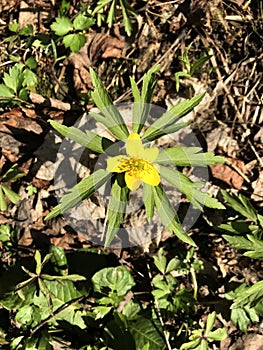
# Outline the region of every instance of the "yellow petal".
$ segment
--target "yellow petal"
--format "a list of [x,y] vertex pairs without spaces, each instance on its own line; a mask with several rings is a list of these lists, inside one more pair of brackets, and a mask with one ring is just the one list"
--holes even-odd
[[128,157],[120,155],[113,157],[107,159],[107,169],[105,169],[109,172],[116,172],[120,173],[126,171],[125,167],[124,166],[125,162],[128,158]]
[[128,188],[132,191],[134,191],[138,189],[142,182],[142,180],[133,175],[129,172],[126,172],[125,175],[125,181]]
[[151,163],[154,162],[157,157],[159,153],[159,149],[156,147],[152,147],[154,148],[150,148],[144,149],[144,150],[141,156],[141,158]]
[[144,148],[142,144],[142,142],[139,135],[137,133],[133,133],[129,135],[129,136],[126,143],[126,153],[131,157],[137,157],[141,158],[141,156],[144,150]]
[[155,186],[159,185],[160,181],[160,176],[157,170],[153,165],[149,164],[149,165],[148,169],[141,172],[140,175],[141,180],[146,183],[150,185]]

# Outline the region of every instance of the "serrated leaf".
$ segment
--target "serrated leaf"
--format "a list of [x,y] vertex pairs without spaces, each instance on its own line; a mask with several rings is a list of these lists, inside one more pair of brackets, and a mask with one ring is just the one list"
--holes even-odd
[[0,84],[0,100],[2,97],[6,97],[9,98],[14,97],[14,93],[13,90],[10,89],[10,88],[3,84]]
[[219,156],[215,156],[213,152],[203,152],[202,148],[198,147],[193,147],[175,146],[177,147],[169,148],[165,149],[159,152],[156,162],[159,164],[169,165],[184,166],[203,166],[214,165],[220,163],[226,163],[226,158]]
[[28,36],[32,35],[34,30],[34,28],[32,24],[28,24],[24,26],[19,30],[19,35]]
[[55,34],[59,36],[63,36],[67,34],[67,33],[73,29],[73,25],[70,20],[66,17],[61,17],[63,18],[57,18],[56,17],[55,22],[52,23],[50,27],[55,33]]
[[85,133],[77,128],[73,127],[68,127],[51,120],[49,120],[50,123],[52,127],[62,135],[72,140],[85,147],[86,147],[95,152],[101,153],[105,153],[108,148],[110,147],[109,154],[112,154],[116,152],[118,153],[116,147],[113,151],[114,143],[106,137],[102,137],[88,130],[87,129]]
[[190,99],[188,99],[172,107],[169,111],[165,113],[152,124],[146,131],[143,136],[143,140],[147,141],[148,140],[153,140],[166,133],[166,128],[177,122],[181,118],[193,110],[193,108],[199,104],[206,93],[202,93]]
[[30,69],[34,69],[37,68],[38,63],[34,57],[32,56],[28,58],[25,62],[26,66],[30,68]]
[[111,28],[116,17],[116,0],[113,0],[108,13],[107,19],[107,23],[109,27],[110,28]]
[[105,247],[109,246],[112,241],[114,237],[118,232],[120,228],[121,223],[124,219],[126,206],[129,200],[129,194],[130,192],[126,185],[120,180],[121,176],[118,176],[113,185],[112,188],[111,196],[108,209],[108,216],[106,233],[105,242]]
[[112,307],[104,306],[96,306],[92,308],[92,313],[93,311],[96,316],[95,319],[96,320],[100,319],[106,316],[112,309]]
[[250,256],[248,257],[262,259],[263,257],[263,241],[258,239],[251,235],[247,235],[247,238],[246,238],[242,236],[237,236],[223,235],[223,238],[227,240],[234,248],[248,251],[243,254],[246,256]]
[[74,29],[77,30],[85,30],[87,29],[95,23],[95,19],[91,17],[88,17],[80,13],[80,14],[77,15],[73,22]]
[[158,186],[153,187],[154,199],[156,207],[162,222],[165,227],[176,235],[180,239],[186,243],[187,243],[193,246],[197,246],[194,242],[183,229],[180,222],[178,217],[174,209],[170,203],[168,198],[165,193],[162,186],[158,184]]
[[3,185],[1,187],[5,194],[13,204],[17,204],[21,198],[20,195],[19,195],[7,187]]
[[202,184],[191,181],[187,176],[176,170],[161,166],[160,171],[161,177],[165,179],[168,182],[175,187],[180,191],[185,194],[189,201],[192,203],[193,207],[203,211],[202,205],[212,208],[221,209],[225,209],[225,207],[215,198],[210,197],[208,193],[200,191],[199,188]]
[[74,34],[69,34],[65,36],[64,36],[62,41],[65,46],[65,47],[70,48],[71,51],[76,53],[77,52],[81,49],[80,48],[84,46],[86,42],[86,37],[82,34],[76,33]]
[[228,336],[227,332],[225,328],[219,328],[215,330],[216,331],[210,332],[207,336],[208,340],[211,341],[219,341],[224,340]]
[[60,203],[46,216],[45,220],[48,220],[58,215],[63,213],[70,208],[74,207],[78,204],[83,200],[88,198],[99,188],[106,182],[111,178],[112,174],[103,169],[99,169],[88,177],[80,181],[79,183],[69,190],[69,192],[61,198]]
[[23,72],[23,77],[24,77],[22,85],[25,87],[31,86],[29,87],[31,87],[36,85],[38,81],[37,76],[36,74],[29,69],[25,69]]
[[0,210],[3,211],[7,210],[7,204],[5,200],[4,195],[1,184],[0,187]]
[[129,134],[127,127],[120,113],[113,104],[111,99],[109,95],[103,85],[101,80],[98,77],[94,70],[90,67],[90,74],[93,85],[95,89],[91,94],[94,101],[96,105],[104,116],[105,117],[97,115],[99,114],[89,113],[97,120],[107,127],[111,132],[114,135],[121,140],[126,140]]
[[140,316],[134,321],[129,321],[128,324],[128,328],[133,336],[136,344],[136,349],[141,349],[147,344],[149,344],[149,348],[152,350],[162,350],[166,348],[165,342],[164,341],[160,334],[160,331],[157,330],[155,325],[149,320],[141,316]]
[[166,269],[167,259],[164,255],[164,253],[163,248],[160,248],[157,256],[154,256],[154,263],[158,270],[163,274],[164,274]]
[[209,314],[208,315],[206,323],[205,336],[207,337],[208,335],[211,331],[214,326],[216,319],[216,313],[215,311]]
[[134,80],[130,78],[132,90],[134,98],[132,122],[133,133],[134,132],[139,134],[143,127],[144,127],[150,111],[153,92],[157,82],[156,78],[156,74],[160,68],[159,65],[152,68],[144,75],[143,80],[142,90],[140,95],[137,85]]
[[93,11],[92,13],[93,15],[100,11],[102,8],[112,1],[113,0],[99,0],[97,3],[97,5]]
[[6,86],[12,90],[12,91],[17,92],[21,88],[23,80],[23,65],[21,64],[16,64],[16,65],[11,68],[10,68],[8,74],[6,71],[4,74],[3,80]]
[[126,295],[129,290],[131,290],[135,283],[133,278],[126,268],[123,266],[118,266],[116,267],[104,268],[95,273],[91,279],[94,287],[94,292],[100,292],[106,287],[112,291],[116,291],[117,295],[122,297]]
[[151,222],[152,218],[154,214],[154,198],[152,188],[152,186],[145,183],[143,185],[143,201],[148,222]]
[[17,31],[19,27],[19,23],[18,23],[15,21],[13,22],[8,25],[8,29],[13,32],[17,32]]
[[230,206],[236,211],[247,218],[253,221],[253,222],[257,222],[257,212],[248,199],[241,194],[240,193],[238,197],[236,196],[230,196],[225,190],[221,190],[224,199],[227,203]]
[[231,320],[233,323],[235,325],[239,327],[242,332],[247,333],[247,328],[250,323],[251,323],[245,311],[246,310],[244,310],[240,308],[236,308],[232,310],[231,311]]

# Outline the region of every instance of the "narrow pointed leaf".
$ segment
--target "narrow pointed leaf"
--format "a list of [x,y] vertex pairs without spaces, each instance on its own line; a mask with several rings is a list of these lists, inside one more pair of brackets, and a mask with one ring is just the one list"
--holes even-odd
[[161,133],[159,132],[166,134],[166,128],[170,127],[171,125],[175,123],[181,118],[190,112],[195,107],[200,103],[203,98],[205,94],[206,93],[202,93],[190,99],[188,99],[180,103],[179,103],[173,107],[167,112],[165,113],[148,128],[144,134],[143,136],[143,140],[154,139]]
[[3,211],[7,210],[7,204],[5,200],[4,195],[1,184],[0,187],[0,210]]
[[109,246],[112,241],[114,237],[118,232],[122,221],[125,215],[125,211],[127,203],[129,200],[129,189],[124,184],[120,183],[119,179],[117,178],[112,187],[112,195],[109,204],[108,215],[107,228],[105,242],[105,247]]
[[164,226],[170,231],[176,234],[177,237],[183,241],[193,246],[197,246],[194,242],[183,229],[176,213],[164,191],[162,185],[158,185],[158,186],[153,187],[154,199],[157,210]]
[[129,134],[128,130],[122,117],[120,113],[113,104],[112,100],[104,87],[102,81],[98,77],[94,70],[90,67],[90,74],[93,85],[95,89],[91,94],[94,101],[96,105],[99,109],[101,113],[103,113],[104,117],[101,122],[110,129],[110,130],[118,139],[122,140],[126,140]]
[[80,181],[79,183],[69,190],[69,192],[61,198],[60,203],[46,216],[45,220],[50,219],[64,212],[70,208],[74,207],[78,204],[83,200],[88,198],[99,188],[107,181],[111,178],[112,174],[103,169],[98,170],[88,177]]
[[64,125],[62,125],[52,120],[49,120],[50,123],[52,127],[62,135],[95,152],[102,153],[106,151],[108,147],[113,146],[114,143],[110,140],[104,137],[102,137],[88,130],[84,132],[74,127],[68,127]]
[[7,187],[3,185],[2,184],[2,188],[5,194],[13,204],[17,204],[19,201],[21,197],[16,193]]
[[145,208],[147,219],[149,223],[151,221],[154,214],[154,197],[152,189],[152,186],[145,183],[144,182],[143,189],[143,201]]
[[172,165],[181,166],[201,166],[214,165],[220,163],[226,163],[226,158],[219,156],[215,156],[213,152],[203,152],[202,148],[198,147],[191,147],[177,146],[172,148],[168,148],[160,152],[156,160],[158,164]]

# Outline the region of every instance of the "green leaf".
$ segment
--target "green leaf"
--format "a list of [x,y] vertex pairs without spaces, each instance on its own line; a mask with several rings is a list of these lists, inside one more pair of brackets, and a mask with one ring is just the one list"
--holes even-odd
[[251,306],[253,306],[257,304],[263,297],[263,281],[259,281],[252,286],[243,290],[243,291],[239,293],[238,297],[234,299],[234,304],[232,304],[231,309],[242,307],[247,304]]
[[248,251],[243,254],[246,256],[248,256],[252,258],[259,259],[263,259],[263,241],[258,239],[252,235],[247,235],[247,238],[241,236],[237,236],[223,235],[223,238],[227,240],[234,248]]
[[257,212],[248,199],[241,194],[240,193],[238,197],[236,196],[230,196],[225,190],[221,190],[224,199],[230,207],[231,207],[236,211],[247,218],[253,221],[253,222],[257,222]]
[[100,11],[102,8],[112,1],[113,0],[99,0],[97,3],[97,5],[93,11],[92,13],[93,15]]
[[38,276],[41,272],[42,267],[41,262],[41,255],[39,251],[40,250],[36,250],[34,258],[36,262],[36,273]]
[[161,184],[157,186],[153,187],[154,199],[157,209],[163,224],[168,230],[176,234],[177,237],[183,241],[193,246],[197,246],[194,242],[183,229],[180,222],[178,217],[174,209],[171,205],[168,198],[165,193]]
[[112,307],[110,306],[96,306],[92,308],[92,312],[94,312],[95,316],[96,314],[95,320],[97,320],[105,317],[112,309]]
[[31,69],[36,69],[38,65],[38,63],[34,57],[32,56],[30,56],[25,62],[26,66],[30,68]]
[[128,36],[131,36],[132,28],[131,20],[130,19],[127,9],[130,9],[130,7],[126,0],[120,0],[121,7],[123,18],[123,22],[125,30]]
[[28,24],[24,26],[19,30],[19,35],[26,36],[31,36],[33,34],[34,30],[34,28],[32,24]]
[[165,273],[167,261],[166,257],[164,256],[164,252],[163,248],[160,248],[157,256],[154,256],[154,263],[158,270],[163,274]]
[[13,191],[7,187],[3,185],[1,187],[5,194],[13,204],[17,204],[21,198],[20,195],[17,194]]
[[85,30],[87,29],[95,23],[95,19],[91,17],[88,17],[80,13],[80,14],[77,15],[73,22],[74,29],[77,30]]
[[136,349],[143,349],[143,347],[147,344],[149,344],[149,348],[152,350],[161,350],[166,348],[165,342],[164,341],[160,334],[160,330],[157,330],[156,325],[155,325],[149,320],[141,316],[139,316],[136,320],[128,322],[128,328],[132,335],[133,335],[136,345]]
[[145,208],[147,219],[149,223],[151,221],[154,214],[154,197],[152,189],[152,186],[145,183],[143,185],[143,201]]
[[18,23],[15,21],[13,22],[8,25],[8,29],[11,31],[16,33],[19,27],[19,23]]
[[118,139],[122,140],[126,140],[129,134],[127,127],[121,115],[118,110],[114,106],[110,97],[103,85],[101,80],[98,77],[94,70],[90,67],[90,74],[93,86],[96,88],[91,94],[94,101],[96,105],[104,116],[104,117],[94,113],[90,113],[96,120],[100,122],[108,128]]
[[144,75],[143,80],[142,90],[140,95],[139,91],[134,79],[130,78],[132,90],[134,98],[132,122],[133,133],[134,132],[139,134],[144,126],[150,111],[153,92],[155,88],[157,82],[156,78],[156,74],[160,68],[159,65],[152,68]]
[[3,211],[7,210],[7,204],[5,200],[4,195],[1,184],[0,187],[0,210]]
[[114,143],[110,140],[104,137],[102,137],[88,130],[84,132],[74,127],[68,127],[51,120],[49,120],[52,127],[62,135],[76,142],[81,145],[90,149],[95,152],[101,153],[105,153],[110,146],[109,154],[113,154],[113,152],[115,156],[117,151],[116,146],[113,150]]
[[236,220],[236,221],[225,223],[227,224],[222,224],[218,226],[219,229],[227,232],[231,234],[240,235],[247,233],[250,234],[258,228],[258,226],[257,225],[253,225],[249,222],[246,222],[242,220]]
[[88,177],[80,181],[79,183],[69,190],[69,192],[61,198],[60,203],[46,216],[45,220],[48,220],[58,215],[63,213],[70,208],[74,207],[78,204],[83,200],[88,198],[99,188],[106,182],[111,178],[112,174],[103,169],[99,169]]
[[77,33],[73,34],[69,34],[63,37],[63,44],[73,52],[77,52],[81,49],[80,48],[84,46],[86,42],[86,37],[82,34]]
[[105,287],[109,288],[112,292],[113,291],[117,292],[117,295],[122,297],[126,295],[128,291],[130,291],[135,284],[134,279],[128,271],[124,266],[118,266],[116,267],[104,268],[95,273],[91,279],[94,287],[94,292],[102,292]]
[[231,320],[235,326],[238,326],[242,332],[247,333],[247,328],[248,326],[251,322],[245,311],[246,310],[244,310],[240,308],[236,308],[232,310],[231,311]]
[[69,31],[73,30],[73,25],[70,20],[66,17],[61,17],[63,18],[57,18],[56,17],[55,22],[52,23],[50,27],[55,33],[56,35],[61,36],[65,36]]
[[158,155],[156,161],[159,164],[169,165],[184,166],[203,166],[214,165],[220,163],[225,163],[226,159],[220,156],[216,156],[211,152],[203,152],[202,148],[196,147],[188,147],[176,146],[176,147],[164,149]]
[[174,75],[176,84],[176,89],[177,93],[179,91],[180,83],[180,78],[185,77],[189,78],[191,75],[185,72],[179,71],[180,72],[176,72]]
[[190,180],[187,176],[176,170],[161,166],[160,171],[161,177],[165,179],[168,182],[175,187],[180,191],[185,194],[189,201],[192,203],[193,207],[203,211],[202,205],[212,208],[221,209],[226,208],[215,198],[210,197],[210,195],[206,193],[199,190],[200,186],[204,185],[201,183],[195,183]]
[[108,13],[107,19],[107,23],[109,27],[110,28],[111,28],[116,17],[116,0],[113,0]]
[[226,329],[224,328],[219,328],[214,331],[209,333],[207,337],[209,341],[220,341],[226,339],[228,335]]
[[29,69],[25,69],[23,73],[24,78],[23,81],[22,85],[25,87],[31,87],[36,85],[38,81],[37,76],[36,74]]
[[208,315],[206,323],[205,336],[206,337],[207,337],[209,333],[210,333],[214,326],[216,319],[216,313],[215,311],[209,314]]
[[7,97],[9,98],[14,97],[14,92],[11,91],[14,91],[10,89],[10,88],[3,84],[0,84],[0,100],[3,97]]
[[51,258],[53,263],[57,266],[62,267],[67,265],[67,259],[64,248],[59,246],[52,245],[49,250],[50,250],[50,253],[52,253],[52,258]]
[[8,73],[7,74],[5,71],[3,80],[5,84],[5,85],[13,91],[16,92],[21,88],[23,80],[23,64],[19,64],[20,63],[17,64],[11,68],[10,68]]
[[118,232],[120,228],[121,223],[125,215],[126,206],[129,199],[129,195],[130,191],[127,187],[120,179],[122,175],[115,180],[112,189],[111,196],[108,209],[108,214],[107,227],[105,241],[105,247],[109,246],[114,237]]
[[193,108],[199,104],[206,93],[202,93],[190,99],[188,99],[172,107],[169,111],[165,113],[152,124],[146,131],[143,136],[143,140],[153,140],[166,133],[166,128],[173,124],[188,113],[193,110]]

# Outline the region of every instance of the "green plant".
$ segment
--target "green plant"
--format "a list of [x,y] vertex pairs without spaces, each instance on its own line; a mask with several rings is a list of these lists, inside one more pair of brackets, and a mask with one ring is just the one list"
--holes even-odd
[[209,348],[209,343],[212,342],[216,341],[220,341],[226,338],[227,336],[227,332],[225,328],[217,328],[216,330],[212,331],[216,321],[216,314],[217,313],[213,312],[207,316],[206,325],[205,329],[201,328],[202,329],[193,330],[191,335],[189,339],[190,339],[190,342],[183,344],[180,348],[180,350],[188,350],[192,349],[197,350],[207,350],[212,348]]
[[171,185],[180,190],[185,195],[195,208],[202,210],[202,205],[214,208],[225,208],[218,200],[201,191],[204,184],[200,182],[193,182],[180,171],[172,169],[166,166],[205,166],[225,162],[224,158],[217,156],[210,152],[202,153],[202,149],[197,147],[183,147],[179,146],[165,149],[159,152],[158,147],[144,148],[143,143],[148,144],[166,134],[170,134],[188,125],[187,123],[175,123],[182,117],[193,109],[202,100],[204,93],[176,105],[166,112],[140,135],[149,114],[150,104],[154,88],[156,84],[156,73],[159,67],[154,67],[144,76],[141,94],[133,78],[131,83],[134,100],[132,128],[133,132],[129,134],[127,127],[120,113],[113,104],[101,81],[92,69],[90,69],[91,78],[95,89],[92,93],[92,98],[102,114],[90,113],[95,120],[103,124],[118,140],[125,141],[127,156],[122,154],[117,144],[88,130],[83,132],[74,127],[67,127],[50,120],[51,125],[61,134],[98,153],[104,153],[111,156],[107,162],[107,169],[99,169],[72,188],[69,193],[63,196],[59,205],[55,207],[46,219],[54,217],[77,205],[82,200],[89,197],[100,187],[112,178],[113,182],[111,197],[108,208],[106,236],[105,246],[109,245],[118,231],[125,216],[125,209],[129,199],[130,191],[135,190],[143,183],[143,199],[148,221],[150,222],[156,208],[163,223],[167,228],[185,242],[195,246],[195,243],[182,228],[178,217],[165,192],[161,183],[161,177]]
[[[130,36],[132,31],[132,26],[130,17],[131,15],[136,16],[136,13],[127,0],[99,0],[95,9],[93,10],[92,15],[97,15],[97,23],[100,27],[102,23],[102,21],[106,21],[106,22],[110,28],[111,28],[113,24],[116,20],[118,9],[118,7],[120,7],[122,14],[124,27],[126,32],[128,36]],[[108,13],[106,14],[105,15],[106,9],[108,9]]]
[[[219,230],[227,233],[222,236],[235,248],[245,251],[242,255],[255,259],[263,259],[263,243],[262,239],[263,229],[263,216],[259,214],[248,199],[240,193],[238,196],[231,196],[225,191],[221,190],[222,194],[227,206],[233,210],[237,215],[233,220],[219,226]],[[233,300],[233,304],[231,306],[231,319],[243,332],[247,332],[248,325],[254,322],[259,322],[259,317],[263,315],[263,309],[262,305],[263,297],[263,282],[260,281],[249,287],[245,284],[242,284],[234,290],[225,294],[226,299]]]
[[67,17],[64,16],[60,18],[58,16],[55,20],[50,26],[51,28],[59,38],[60,41],[62,37],[62,41],[66,48],[69,48],[73,52],[78,52],[82,46],[86,43],[85,31],[95,23],[95,18],[86,16],[80,13],[75,17],[73,21],[72,21]]
[[189,57],[189,50],[191,49],[192,43],[184,50],[183,56],[179,56],[179,60],[183,62],[185,70],[186,71],[179,71],[175,73],[176,89],[177,93],[179,90],[180,82],[180,78],[188,78],[192,77],[197,70],[202,67],[204,63],[210,59],[210,56],[203,56],[192,65],[191,64]]
[[6,196],[13,204],[17,204],[20,199],[20,195],[19,195],[12,190],[6,185],[3,184],[6,183],[14,181],[24,176],[24,174],[19,172],[17,164],[15,164],[1,177],[0,186],[0,210],[7,210],[7,203],[5,197]]
[[[37,76],[31,69],[27,68],[24,64],[20,63],[16,63],[13,67],[10,68],[8,73],[4,72],[3,78],[3,82],[0,86],[0,99],[3,102],[8,103],[12,105],[20,105],[24,101],[28,101],[29,90],[34,90],[37,83]],[[27,64],[31,66],[32,60],[28,60]]]

